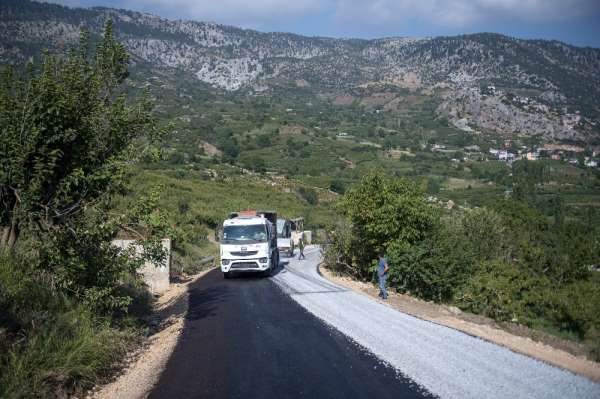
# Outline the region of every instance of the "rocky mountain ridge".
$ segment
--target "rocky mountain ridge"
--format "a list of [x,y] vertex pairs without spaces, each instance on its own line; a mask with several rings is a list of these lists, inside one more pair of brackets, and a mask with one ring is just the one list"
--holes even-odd
[[[453,123],[472,128],[527,135],[541,134],[551,139],[587,140],[597,134],[600,109],[600,49],[580,48],[555,41],[525,40],[489,33],[451,37],[423,38],[387,38],[372,40],[307,37],[286,33],[265,33],[212,23],[188,21],[173,21],[138,12],[105,8],[73,9],[51,4],[14,0],[4,0],[0,6],[0,62],[16,62],[25,60],[41,48],[62,49],[76,42],[80,29],[85,26],[98,35],[106,18],[114,21],[116,31],[135,61],[166,69],[179,68],[193,73],[198,80],[229,91],[247,90],[261,91],[281,82],[299,82],[317,92],[338,92],[371,85],[392,87],[431,94],[441,99],[436,115],[446,117]],[[524,91],[531,108],[505,99],[506,95],[519,97]],[[570,122],[578,114],[582,116],[577,123],[565,123],[565,116]]]

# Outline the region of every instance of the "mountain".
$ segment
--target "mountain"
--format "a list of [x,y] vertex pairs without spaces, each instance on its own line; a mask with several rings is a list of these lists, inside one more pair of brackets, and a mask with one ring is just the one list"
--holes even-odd
[[179,70],[194,75],[197,80],[227,91],[260,93],[284,86],[310,91],[316,96],[343,103],[345,98],[360,102],[367,98],[378,98],[371,106],[394,113],[395,104],[404,100],[408,92],[437,99],[433,117],[447,119],[452,126],[467,132],[487,131],[507,135],[541,136],[549,140],[598,141],[600,134],[600,49],[580,48],[556,41],[524,40],[491,33],[431,38],[388,38],[368,40],[307,37],[286,33],[265,33],[206,22],[174,21],[138,12],[106,8],[74,9],[57,5],[19,0],[3,0],[0,4],[0,62],[19,62],[39,53],[43,47],[58,52],[76,42],[81,27],[86,26],[95,34],[99,34],[106,19],[114,20],[116,31],[137,64],[172,73]]

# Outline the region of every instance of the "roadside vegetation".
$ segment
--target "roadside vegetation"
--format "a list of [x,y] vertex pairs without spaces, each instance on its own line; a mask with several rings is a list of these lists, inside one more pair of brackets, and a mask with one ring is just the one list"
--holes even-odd
[[[102,38],[92,38],[83,30],[79,45],[63,55],[44,55],[39,62],[22,67],[2,67],[0,82],[0,268],[0,398],[58,397],[77,395],[114,373],[126,352],[140,343],[149,329],[144,323],[152,302],[137,271],[144,261],[162,262],[165,256],[159,241],[168,235],[173,241],[172,273],[191,274],[206,266],[202,261],[216,255],[217,246],[211,243],[220,222],[233,210],[252,208],[273,208],[286,217],[305,216],[310,227],[317,228],[332,222],[331,193],[299,182],[242,169],[246,164],[233,162],[238,151],[223,144],[226,159],[222,162],[205,155],[190,163],[185,151],[166,144],[173,138],[172,126],[161,122],[171,118],[154,110],[155,100],[149,92],[132,89],[127,55],[115,38],[109,21]],[[111,246],[114,238],[135,238],[145,249],[143,256]]]
[[538,203],[534,190],[535,170],[520,174],[520,187],[516,186],[516,195],[508,199],[499,199],[483,207],[467,207],[451,210],[443,209],[429,202],[419,185],[409,180],[391,178],[380,172],[371,172],[349,189],[338,204],[341,221],[335,226],[326,255],[327,264],[335,271],[366,281],[374,280],[378,252],[383,251],[387,255],[391,268],[388,284],[399,292],[406,293],[428,300],[454,304],[467,311],[488,316],[500,321],[516,322],[584,343],[591,359],[600,360],[600,274],[597,270],[600,259],[600,236],[597,226],[564,217],[560,205],[556,206],[554,216],[549,219],[532,205]]
[[[598,169],[552,160],[505,162],[489,159],[489,148],[503,148],[506,138],[492,132],[468,133],[435,116],[436,98],[386,84],[348,92],[295,87],[284,83],[260,94],[247,87],[233,93],[207,86],[182,70],[163,75],[141,63],[131,65],[122,45],[115,40],[110,22],[102,38],[82,33],[80,44],[64,55],[39,54],[34,64],[0,69],[0,397],[49,397],[77,394],[111,374],[124,353],[147,334],[143,321],[151,303],[136,271],[144,260],[163,261],[160,239],[167,236],[173,239],[172,271],[190,274],[204,267],[203,261],[218,253],[214,242],[220,222],[233,210],[270,207],[284,217],[304,217],[306,229],[333,231],[326,259],[333,269],[363,280],[372,280],[377,250],[386,251],[392,265],[391,286],[429,300],[452,303],[472,312],[521,323],[586,343],[593,358],[600,359],[599,278],[592,266],[599,265],[600,175]],[[145,259],[118,251],[109,244],[116,237],[137,239],[145,248]],[[368,102],[387,92],[402,98],[393,110]],[[510,144],[523,150],[541,144],[539,137],[518,137]],[[350,96],[353,102],[345,105],[336,100]]]
[[[80,393],[97,381],[108,376],[126,351],[142,337],[144,328],[140,320],[148,311],[150,302],[136,271],[144,260],[159,262],[164,258],[159,240],[170,231],[151,198],[138,198],[125,213],[112,212],[114,198],[125,191],[132,164],[144,157],[152,157],[152,145],[164,132],[153,115],[153,105],[147,95],[128,100],[124,88],[127,72],[128,56],[113,36],[112,25],[107,23],[103,38],[93,47],[86,31],[82,32],[80,44],[63,57],[45,55],[41,64],[30,64],[24,69],[6,67],[2,69],[0,80],[0,268],[0,398],[57,397]],[[140,242],[146,249],[143,257],[111,247],[111,240],[123,229],[140,233]]]
[[157,207],[167,218],[173,240],[172,267],[175,272],[191,274],[203,267],[203,261],[209,257],[218,255],[218,246],[213,243],[218,237],[218,231],[223,220],[234,210],[255,209],[272,209],[277,211],[279,216],[290,218],[302,216],[310,229],[321,229],[335,221],[335,216],[331,194],[323,190],[305,189],[301,183],[267,176],[244,173],[239,168],[228,165],[208,163],[206,168],[186,168],[158,162],[137,167],[127,194],[116,202],[116,209],[127,209],[132,201],[147,197],[155,198]]

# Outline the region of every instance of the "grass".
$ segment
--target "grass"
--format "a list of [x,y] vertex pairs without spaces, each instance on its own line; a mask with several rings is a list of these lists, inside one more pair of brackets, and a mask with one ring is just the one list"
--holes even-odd
[[[334,215],[331,202],[321,201],[317,206],[312,206],[302,199],[294,192],[294,188],[282,183],[275,183],[264,177],[256,175],[245,175],[230,169],[218,172],[219,176],[214,179],[209,179],[202,172],[191,170],[140,170],[133,180],[132,196],[143,194],[157,186],[162,187],[159,206],[175,217],[174,222],[201,224],[213,229],[224,220],[230,212],[242,209],[276,209],[281,217],[304,217],[307,228],[319,228],[333,221]],[[179,211],[182,203],[186,204],[187,211],[183,214]]]
[[117,328],[107,319],[96,316],[90,310],[67,297],[51,289],[51,283],[38,271],[28,270],[28,266],[7,255],[0,255],[0,398],[60,397],[81,393],[112,373],[127,350],[135,344],[140,336],[140,330],[132,326]]
[[117,203],[116,209],[124,209],[141,196],[147,195],[159,186],[160,194],[158,207],[166,216],[169,222],[180,234],[173,242],[172,270],[176,273],[194,274],[210,265],[203,263],[209,256],[218,256],[218,246],[207,238],[216,235],[216,230],[232,211],[248,209],[275,209],[279,216],[289,218],[304,217],[306,229],[318,229],[333,224],[335,217],[332,199],[336,197],[323,189],[319,193],[319,204],[310,205],[296,193],[297,188],[307,183],[262,175],[242,174],[239,169],[223,164],[214,164],[210,176],[204,171],[198,171],[182,166],[159,165],[156,169],[139,169],[132,179],[131,192]]

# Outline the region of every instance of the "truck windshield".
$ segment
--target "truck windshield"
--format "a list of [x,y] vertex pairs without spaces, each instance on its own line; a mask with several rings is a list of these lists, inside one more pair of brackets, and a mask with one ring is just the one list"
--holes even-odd
[[249,243],[266,242],[268,237],[265,225],[246,225],[244,226],[225,226],[223,233],[223,241],[227,243]]
[[277,237],[280,238],[286,238],[285,220],[283,219],[278,219],[277,222]]

